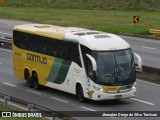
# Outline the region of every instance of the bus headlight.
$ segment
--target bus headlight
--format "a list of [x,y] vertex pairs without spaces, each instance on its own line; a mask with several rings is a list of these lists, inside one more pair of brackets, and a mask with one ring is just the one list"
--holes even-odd
[[99,88],[100,90],[99,85],[94,85],[93,87],[97,90],[99,90]]
[[94,85],[93,87],[97,90],[103,92],[105,91],[103,89],[98,86],[100,85]]
[[103,92],[105,91],[101,88],[100,87],[99,91]]

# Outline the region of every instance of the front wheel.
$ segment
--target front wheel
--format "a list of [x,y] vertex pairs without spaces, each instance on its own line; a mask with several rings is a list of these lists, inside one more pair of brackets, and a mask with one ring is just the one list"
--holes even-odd
[[36,90],[39,90],[41,88],[41,84],[40,86],[39,81],[37,73],[33,73],[32,80],[33,78],[33,85]]
[[85,102],[86,101],[86,97],[85,99],[83,92],[83,89],[81,85],[78,85],[77,88],[76,93],[80,102]]

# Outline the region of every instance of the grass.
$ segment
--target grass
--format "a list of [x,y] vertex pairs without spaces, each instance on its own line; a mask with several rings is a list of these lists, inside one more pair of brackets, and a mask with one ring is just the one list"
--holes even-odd
[[[0,18],[7,18],[23,20],[35,22],[40,23],[51,24],[63,26],[71,26],[89,28],[107,32],[116,33],[142,34],[149,34],[148,32],[150,28],[155,29],[160,29],[160,17],[159,12],[155,12],[156,10],[149,11],[146,7],[145,11],[140,10],[134,11],[131,8],[135,5],[137,0],[131,2],[127,2],[127,0],[122,0],[121,2],[118,2],[118,0],[115,0],[113,5],[109,7],[111,7],[106,10],[105,8],[106,4],[104,5],[101,3],[106,3],[105,0],[101,0],[99,0],[99,4],[97,4],[97,8],[94,3],[95,2],[91,2],[91,0],[86,0],[86,4],[83,3],[84,0],[77,0],[77,3],[73,0],[65,0],[63,5],[60,4],[60,0],[48,0],[50,4],[47,2],[43,0],[35,0],[34,2],[31,0],[18,0],[15,1],[11,0],[6,0],[6,4],[5,1],[0,8]],[[141,18],[139,23],[135,25],[133,22],[133,16],[137,15]],[[68,9],[72,7],[73,6],[69,6],[70,2],[74,3],[71,5],[80,4],[80,9]],[[153,3],[149,0],[141,0],[140,4],[148,5],[150,1],[152,5]],[[107,5],[113,3],[113,0],[106,0],[108,3]],[[125,2],[126,7],[124,8],[124,5],[122,5],[122,1]],[[119,6],[123,6],[121,10]],[[153,6],[156,6],[155,2],[154,4]],[[156,7],[158,11],[160,9]],[[154,2],[157,0],[151,0],[154,1]],[[87,7],[88,5],[88,9],[86,9]],[[127,9],[127,11],[124,10]]]
[[97,0],[99,1],[95,0],[5,0],[5,4],[2,5],[5,6],[17,6],[15,7],[22,6],[36,6],[49,8],[48,7],[71,9],[69,8],[76,9],[91,9],[116,10],[137,10],[154,11],[160,11],[160,5],[159,7],[160,1],[158,0]]
[[[8,118],[4,118],[0,117],[0,120],[43,120],[43,118],[19,118],[21,117],[17,118],[19,117],[14,118],[12,117]],[[11,108],[7,108],[2,104],[0,102],[0,112],[11,111],[19,111],[19,110]]]

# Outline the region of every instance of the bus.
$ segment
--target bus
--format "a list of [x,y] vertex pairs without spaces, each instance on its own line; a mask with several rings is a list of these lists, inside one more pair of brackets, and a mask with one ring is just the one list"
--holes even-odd
[[[113,34],[99,31],[82,28],[72,27],[64,27],[45,24],[27,24],[23,25],[15,26],[13,30],[13,41],[12,46],[14,74],[18,77],[26,81],[27,86],[38,90],[42,87],[45,86],[66,92],[77,95],[79,100],[83,102],[87,99],[97,100],[98,101],[102,100],[115,99],[131,98],[136,96],[136,71],[142,71],[142,62],[141,57],[137,54],[132,52],[130,45],[124,40],[118,36]],[[137,63],[135,65],[135,57]]]

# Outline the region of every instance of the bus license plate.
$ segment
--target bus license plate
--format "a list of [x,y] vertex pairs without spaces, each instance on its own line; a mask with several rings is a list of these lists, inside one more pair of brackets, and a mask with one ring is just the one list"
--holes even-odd
[[115,95],[115,99],[119,99],[122,98],[122,95]]

